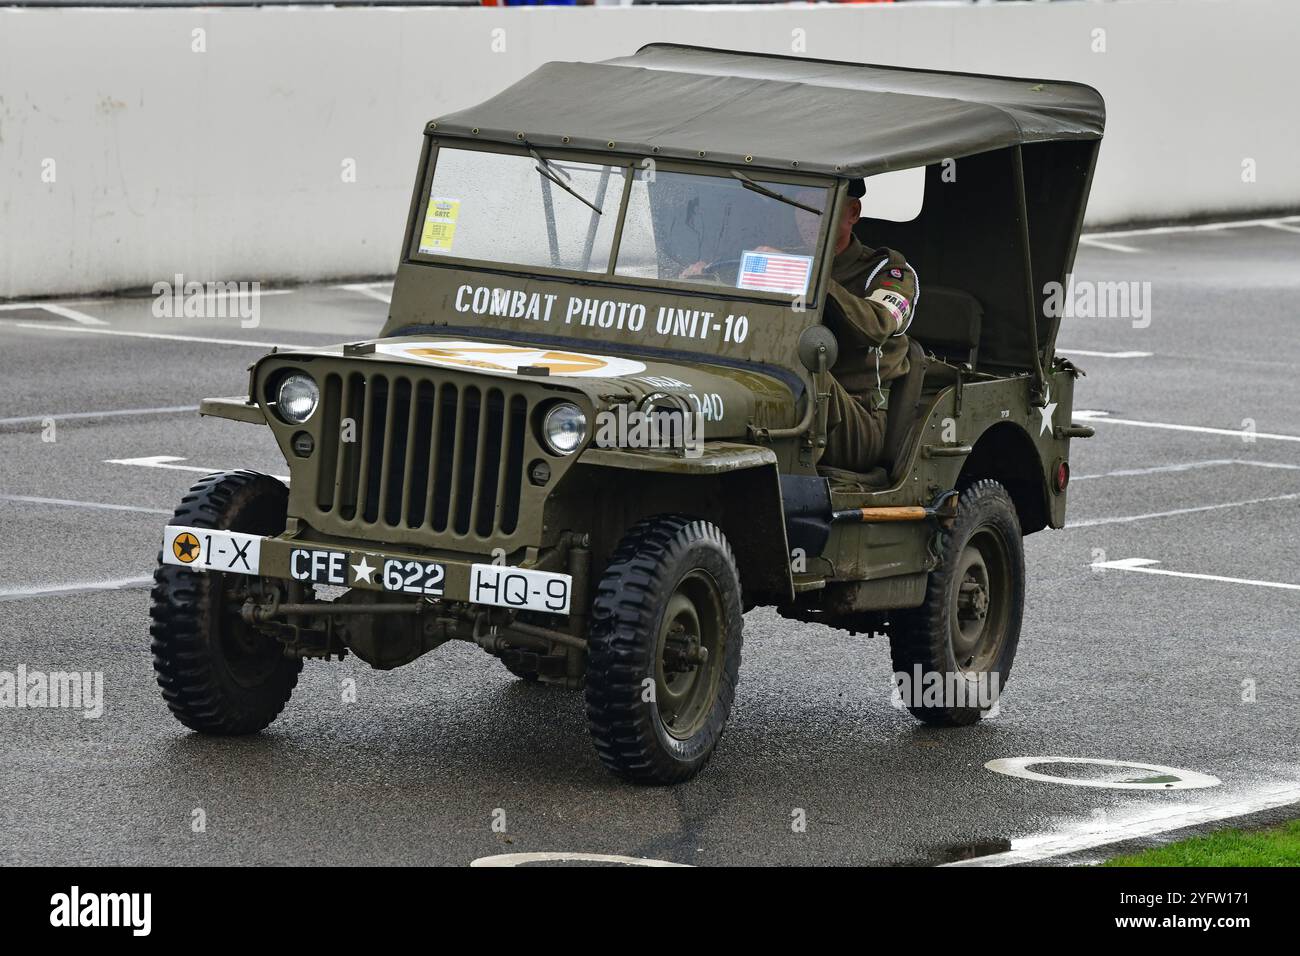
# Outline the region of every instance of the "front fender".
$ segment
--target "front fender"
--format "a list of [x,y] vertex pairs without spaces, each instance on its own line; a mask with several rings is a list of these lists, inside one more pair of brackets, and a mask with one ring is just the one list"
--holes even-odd
[[793,600],[793,583],[776,454],[771,448],[727,442],[709,442],[698,457],[691,458],[665,451],[590,448],[584,452],[568,475],[573,484],[573,507],[580,507],[589,515],[599,540],[594,553],[606,557],[629,526],[641,518],[660,513],[688,514],[718,525],[731,544],[736,558],[747,606],[786,603]]
[[658,472],[666,474],[720,474],[768,465],[775,466],[777,462],[775,452],[771,448],[728,442],[712,442],[703,446],[701,454],[693,458],[672,451],[590,447],[580,455],[579,463],[593,466]]

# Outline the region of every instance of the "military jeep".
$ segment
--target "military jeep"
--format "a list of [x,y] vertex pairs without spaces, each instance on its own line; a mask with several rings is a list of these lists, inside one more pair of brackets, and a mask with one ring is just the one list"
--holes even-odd
[[[387,322],[376,339],[268,354],[251,366],[247,398],[204,400],[201,414],[268,426],[286,459],[291,482],[244,470],[206,476],[184,496],[165,532],[152,600],[152,652],[164,699],[183,725],[208,734],[249,734],[268,726],[287,703],[305,659],[355,655],[377,669],[396,668],[451,640],[477,643],[519,679],[582,688],[598,757],[623,779],[662,784],[690,779],[707,762],[721,737],[737,690],[744,612],[765,605],[792,619],[888,637],[896,673],[1006,684],[1019,638],[1024,594],[1023,535],[1064,525],[1070,440],[1092,432],[1069,421],[1076,367],[1054,353],[1058,323],[1037,291],[1070,273],[1103,126],[1101,96],[1078,84],[899,69],[655,44],[605,63],[549,63],[496,97],[427,125]],[[890,385],[883,461],[867,474],[819,467],[838,345],[824,324],[835,223],[851,183],[913,168],[922,182],[920,213],[910,220],[863,217],[855,231],[869,245],[902,249],[920,277],[909,336],[910,370]],[[990,709],[989,699],[913,698],[903,702],[927,724],[968,725]]]

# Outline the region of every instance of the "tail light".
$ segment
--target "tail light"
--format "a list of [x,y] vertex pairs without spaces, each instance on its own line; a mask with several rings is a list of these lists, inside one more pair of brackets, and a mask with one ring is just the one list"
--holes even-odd
[[1057,494],[1064,492],[1069,482],[1070,472],[1069,466],[1067,461],[1062,459],[1057,461],[1054,471],[1054,489]]

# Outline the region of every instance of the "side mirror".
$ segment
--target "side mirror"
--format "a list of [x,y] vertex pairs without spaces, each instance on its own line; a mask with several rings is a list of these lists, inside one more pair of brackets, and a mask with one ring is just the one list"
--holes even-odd
[[838,355],[838,343],[833,333],[825,325],[815,325],[804,330],[798,341],[798,357],[805,368],[815,373],[823,372],[835,365]]

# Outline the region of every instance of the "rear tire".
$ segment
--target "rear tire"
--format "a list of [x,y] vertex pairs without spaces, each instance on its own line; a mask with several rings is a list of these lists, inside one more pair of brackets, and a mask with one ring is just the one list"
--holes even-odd
[[[1001,483],[981,479],[962,492],[954,525],[944,536],[942,563],[929,577],[925,601],[920,607],[894,613],[891,622],[891,656],[895,673],[907,675],[902,687],[912,699],[903,701],[914,716],[928,724],[944,726],[970,725],[978,720],[989,710],[1009,678],[1018,644],[1023,612],[1025,570],[1021,530],[1014,504]],[[938,704],[925,700],[916,677],[938,673],[946,693]],[[948,695],[947,688],[961,689],[966,706],[957,706],[964,701]]]
[[732,551],[721,531],[713,524],[676,514],[647,519],[634,526],[620,543],[598,585],[592,612],[585,690],[589,726],[597,752],[607,767],[620,777],[637,783],[670,784],[690,779],[706,765],[723,733],[735,695],[743,638],[740,580]]
[[[219,735],[252,734],[265,728],[279,715],[295,687],[303,660],[286,656],[280,642],[248,626],[239,615],[241,589],[256,579],[240,575],[193,571],[162,562],[160,555],[150,609],[153,664],[163,697],[175,717],[186,726],[201,733]],[[268,535],[284,532],[289,492],[280,481],[248,470],[211,474],[193,486],[182,500],[169,524]]]

